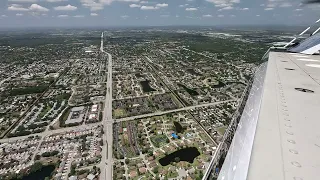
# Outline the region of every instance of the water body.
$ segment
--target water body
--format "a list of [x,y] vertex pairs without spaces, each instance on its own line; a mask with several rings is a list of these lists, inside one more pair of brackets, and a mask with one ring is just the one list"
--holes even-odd
[[23,177],[22,180],[44,180],[46,176],[47,177],[50,177],[51,173],[54,171],[55,167],[54,165],[47,165],[49,166],[44,166],[39,170],[35,172],[31,173],[28,175]]
[[225,86],[227,84],[222,83],[224,82],[218,81],[218,84],[216,85],[211,86],[214,88],[220,88]]
[[200,94],[196,91],[185,86],[185,85],[178,83],[177,85],[183,88],[185,89],[183,90],[185,90],[192,96],[196,96]]
[[187,69],[186,71],[190,73],[191,74],[198,76],[201,76],[203,74],[198,73],[195,71],[193,70],[195,69]]
[[150,81],[148,80],[144,80],[146,81],[140,81],[140,83],[142,87],[143,92],[146,92],[144,93],[148,92],[157,91],[154,89],[149,85]]
[[174,120],[174,125],[177,132],[178,133],[183,133],[184,129],[180,123],[175,121]]
[[170,164],[172,162],[176,162],[185,161],[191,163],[193,163],[194,159],[198,156],[200,155],[200,153],[197,148],[193,147],[189,147],[187,148],[181,149],[170,154],[160,159],[159,162],[162,166],[166,166]]

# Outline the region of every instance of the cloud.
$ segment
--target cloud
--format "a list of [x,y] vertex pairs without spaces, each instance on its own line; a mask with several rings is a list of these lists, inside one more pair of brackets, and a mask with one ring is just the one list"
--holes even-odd
[[224,17],[224,15],[218,15],[218,17]]
[[140,1],[140,4],[146,4],[150,2],[147,1]]
[[8,0],[8,2],[14,2],[27,3],[33,3],[39,1],[37,0]]
[[155,10],[159,9],[159,7],[149,6],[141,6],[141,8],[139,9],[144,10]]
[[53,3],[54,2],[59,2],[68,1],[66,0],[45,0],[45,1]]
[[[99,1],[105,1],[103,0],[96,1],[94,0],[80,0],[80,1],[82,5],[83,6],[87,8],[90,8],[91,11],[95,11],[104,9],[105,2],[103,3]],[[113,2],[111,1],[113,0],[109,0],[109,3]]]
[[179,5],[179,7],[185,7],[189,5],[190,4],[186,4],[182,5]]
[[231,10],[235,8],[231,6],[227,6],[225,7],[224,7],[218,10],[219,11],[227,10]]
[[19,13],[17,13],[16,16],[23,16],[23,14]]
[[90,16],[98,16],[98,14],[96,13],[91,13]]
[[77,10],[77,7],[75,6],[73,6],[69,4],[65,6],[60,6],[54,7],[54,10],[61,11],[72,11]]
[[170,17],[170,15],[160,15],[160,17],[166,18]]
[[50,10],[37,4],[32,4],[29,8],[30,11],[34,11],[47,12]]
[[266,8],[263,10],[268,11],[274,10],[274,8]]
[[208,14],[206,15],[201,16],[207,18],[209,18],[213,16],[209,14]]
[[130,17],[127,15],[123,15],[119,17],[123,18],[121,19],[126,19]]
[[61,18],[66,18],[70,16],[66,15],[59,15],[56,17]]
[[240,3],[240,0],[205,0],[208,2],[215,4],[216,7],[225,7],[232,6],[237,3]]
[[256,17],[260,17],[260,15],[256,15]]
[[295,9],[295,11],[302,11],[304,9]]
[[242,8],[241,10],[245,11],[249,10],[249,8]]
[[142,6],[138,4],[130,4],[129,7],[132,8],[140,8]]
[[156,7],[162,8],[163,7],[168,7],[168,4],[164,3],[160,4],[156,4]]
[[76,15],[72,17],[78,18],[82,18],[86,16],[83,15]]
[[25,8],[21,5],[15,4],[11,4],[8,8],[9,11],[29,11],[29,9],[27,8]]
[[4,18],[9,16],[5,15],[1,15],[1,17],[2,17]]
[[141,0],[118,0],[116,1],[125,2],[139,2]]
[[10,11],[34,11],[43,12],[47,12],[50,10],[37,4],[33,4],[28,8],[23,7],[22,5],[17,4],[13,4],[9,6],[8,9]]
[[189,11],[197,11],[199,9],[195,8],[187,8],[184,10]]
[[268,0],[267,4],[266,5],[267,8],[273,8],[280,7],[285,8],[293,6],[292,1],[288,0]]

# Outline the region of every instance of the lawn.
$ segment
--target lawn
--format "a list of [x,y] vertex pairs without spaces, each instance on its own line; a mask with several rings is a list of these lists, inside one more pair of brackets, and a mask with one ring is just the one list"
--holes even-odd
[[162,145],[167,144],[168,139],[169,140],[166,135],[164,135],[160,134],[160,135],[153,136],[150,138],[155,147],[160,147]]
[[114,110],[114,114],[115,118],[126,116],[124,115],[126,114],[124,109],[118,109],[120,108]]

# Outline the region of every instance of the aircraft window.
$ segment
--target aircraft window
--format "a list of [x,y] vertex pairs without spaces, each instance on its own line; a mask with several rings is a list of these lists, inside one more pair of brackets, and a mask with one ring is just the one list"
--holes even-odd
[[300,88],[295,88],[295,90],[308,93],[314,93],[314,91],[308,89]]

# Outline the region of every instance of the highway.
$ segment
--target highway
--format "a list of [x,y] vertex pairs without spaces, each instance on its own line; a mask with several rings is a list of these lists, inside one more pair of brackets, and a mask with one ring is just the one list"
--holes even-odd
[[104,37],[102,32],[101,39],[101,45],[100,49],[101,53],[106,53],[108,56],[107,73],[106,94],[103,113],[103,119],[102,123],[104,128],[104,133],[103,137],[104,145],[102,151],[102,159],[100,164],[101,172],[100,176],[100,180],[110,179],[111,180],[113,176],[112,174],[113,168],[112,148],[113,144],[113,132],[112,105],[112,57],[110,53],[104,52],[103,45],[103,41]]

